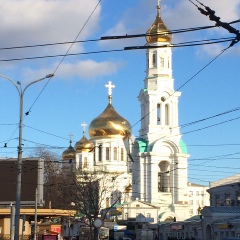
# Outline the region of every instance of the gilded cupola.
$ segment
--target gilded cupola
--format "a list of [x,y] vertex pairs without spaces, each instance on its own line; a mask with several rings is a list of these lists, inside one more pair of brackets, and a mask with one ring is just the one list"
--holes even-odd
[[131,134],[131,126],[129,122],[126,119],[119,115],[112,105],[112,90],[115,86],[113,85],[111,81],[110,81],[104,86],[109,89],[108,90],[108,96],[109,102],[105,110],[97,117],[90,123],[89,130],[89,135],[91,138],[98,137],[106,137],[125,136],[130,136]]
[[166,42],[170,43],[172,39],[172,35],[170,31],[167,27],[162,20],[160,13],[160,0],[157,7],[157,16],[153,24],[146,34],[146,39],[148,43],[161,42]]
[[62,160],[74,160],[75,158],[76,151],[75,150],[72,146],[72,141],[70,138],[70,145],[62,154]]
[[81,125],[83,128],[83,135],[82,139],[81,139],[75,144],[75,148],[77,153],[85,152],[89,152],[94,149],[92,148],[94,147],[93,143],[86,138],[86,128],[87,124],[85,123],[81,124]]

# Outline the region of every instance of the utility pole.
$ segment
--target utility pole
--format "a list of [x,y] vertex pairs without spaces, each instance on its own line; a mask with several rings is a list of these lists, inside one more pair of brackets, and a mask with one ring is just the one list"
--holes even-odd
[[12,83],[16,88],[18,92],[19,96],[19,140],[18,149],[17,170],[16,191],[16,198],[15,219],[15,227],[14,240],[19,240],[19,227],[20,215],[21,195],[21,185],[22,165],[22,138],[23,118],[23,104],[24,94],[28,87],[47,78],[51,78],[55,75],[53,74],[49,74],[45,76],[46,77],[34,81],[30,83],[24,88],[22,88],[21,83],[20,81],[15,82],[10,78],[0,74],[0,77],[4,78]]
[[14,223],[15,211],[15,207],[11,202],[10,207],[11,212],[10,227],[10,240],[14,240],[14,236],[15,228]]
[[38,190],[36,187],[35,200],[35,208],[34,223],[34,240],[38,239],[37,238],[37,209],[38,195]]

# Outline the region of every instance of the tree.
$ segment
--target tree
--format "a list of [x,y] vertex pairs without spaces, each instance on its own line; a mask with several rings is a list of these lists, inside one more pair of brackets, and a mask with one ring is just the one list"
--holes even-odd
[[[118,191],[114,184],[114,179],[116,178],[116,174],[103,172],[99,173],[88,171],[77,170],[74,174],[63,174],[62,179],[61,177],[62,182],[58,186],[61,192],[65,194],[64,197],[70,203],[74,203],[76,211],[84,215],[90,228],[91,239],[98,240],[99,230],[98,228],[94,226],[94,221],[101,215],[102,221],[105,219],[108,212],[116,203],[118,203],[121,196]],[[103,209],[107,210],[103,213],[102,211]]]
[[63,195],[56,186],[61,182],[61,157],[57,154],[56,153],[49,150],[48,149],[39,147],[40,148],[37,148],[29,154],[29,157],[39,157],[43,159],[44,159],[44,202],[45,202],[44,206],[50,208],[65,209],[69,209],[69,204],[64,201]]

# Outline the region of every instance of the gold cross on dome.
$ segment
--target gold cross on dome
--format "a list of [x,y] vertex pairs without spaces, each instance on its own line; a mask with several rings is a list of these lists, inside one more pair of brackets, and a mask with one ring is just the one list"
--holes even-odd
[[81,125],[83,128],[83,132],[87,131],[86,130],[87,124],[85,122],[82,124]]
[[69,134],[70,140],[70,144],[72,142],[72,138],[73,134],[71,133]]
[[115,84],[114,86],[110,80],[108,83],[108,84],[105,85],[105,86],[108,90],[108,95],[111,96],[112,94],[112,89],[115,88]]

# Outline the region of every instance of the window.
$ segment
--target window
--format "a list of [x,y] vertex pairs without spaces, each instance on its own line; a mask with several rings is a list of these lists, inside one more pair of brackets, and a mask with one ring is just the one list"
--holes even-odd
[[156,53],[154,52],[152,56],[152,67],[156,67]]
[[88,166],[88,161],[87,157],[84,157],[84,161],[83,168],[87,168]]
[[137,203],[136,207],[140,207],[139,203],[138,205]]
[[199,196],[199,191],[196,191],[196,196]]
[[161,111],[160,104],[157,104],[157,125],[160,125],[161,123]]
[[192,197],[193,195],[193,191],[189,191],[189,197]]
[[102,161],[102,145],[99,145],[99,161]]
[[124,161],[124,152],[122,147],[121,150],[121,161]]
[[225,205],[227,206],[231,206],[231,196],[228,192],[226,195],[225,193]]
[[117,149],[118,148],[114,147],[114,160],[117,160]]
[[109,147],[107,147],[106,150],[106,160],[109,160]]
[[147,213],[146,217],[149,218],[151,218],[151,213]]
[[169,125],[169,106],[167,103],[165,106],[165,125]]
[[193,205],[193,200],[189,200],[189,204],[192,205]]
[[128,218],[128,213],[125,213],[125,220],[129,219]]

